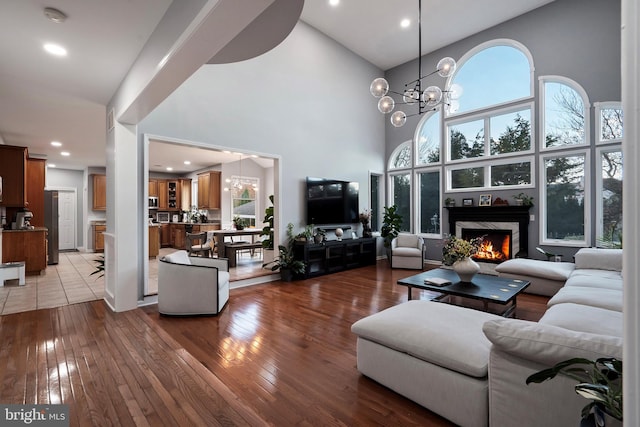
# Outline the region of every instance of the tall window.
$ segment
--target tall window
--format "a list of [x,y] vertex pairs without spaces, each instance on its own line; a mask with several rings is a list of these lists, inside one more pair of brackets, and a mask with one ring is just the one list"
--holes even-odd
[[598,246],[611,247],[622,247],[622,198],[623,178],[623,157],[620,147],[613,148],[602,148],[598,150],[599,170],[596,193],[597,195],[597,210],[596,237]]
[[441,110],[439,109],[430,114],[426,114],[419,124],[417,128],[415,136],[416,146],[416,165],[424,165],[440,163],[441,157]]
[[258,178],[252,178],[242,177],[241,182],[238,176],[231,179],[237,178],[242,184],[241,186],[234,186],[230,189],[232,201],[232,218],[239,217],[245,220],[245,223],[252,227],[256,226],[256,188],[258,188]]
[[417,172],[419,190],[418,196],[419,210],[419,229],[420,233],[430,235],[437,237],[441,236],[441,208],[440,201],[441,197],[440,190],[441,186],[440,181],[440,170]]
[[382,192],[381,179],[381,175],[377,174],[370,174],[370,204],[371,222],[370,222],[372,231],[380,231],[381,227],[382,219],[382,213],[381,211],[382,205],[381,190]]
[[586,234],[586,230],[589,230],[588,215],[589,208],[588,197],[588,182],[584,178],[589,176],[588,166],[589,161],[587,152],[582,151],[555,155],[542,156],[542,172],[544,187],[542,187],[543,199],[542,244],[561,244],[565,246],[583,246],[588,245],[590,240]]
[[409,171],[405,173],[395,173],[391,175],[391,183],[392,201],[397,207],[397,213],[402,216],[401,231],[411,231],[411,175]]

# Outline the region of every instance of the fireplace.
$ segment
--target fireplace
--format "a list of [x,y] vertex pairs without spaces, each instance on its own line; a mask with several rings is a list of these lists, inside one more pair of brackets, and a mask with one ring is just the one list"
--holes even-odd
[[469,239],[485,235],[486,244],[481,255],[475,258],[484,262],[499,263],[508,259],[527,256],[528,246],[529,206],[492,206],[490,207],[448,207],[450,234],[462,238]]
[[466,240],[470,240],[481,236],[482,240],[479,251],[473,258],[478,261],[495,263],[499,263],[512,258],[512,230],[489,229],[481,229],[463,228],[461,231],[461,237]]

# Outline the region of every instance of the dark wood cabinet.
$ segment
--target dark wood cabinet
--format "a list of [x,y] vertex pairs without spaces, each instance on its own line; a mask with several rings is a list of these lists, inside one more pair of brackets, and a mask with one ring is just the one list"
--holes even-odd
[[168,210],[169,206],[168,197],[168,180],[157,180],[158,188],[158,210]]
[[294,255],[297,260],[302,260],[305,264],[305,278],[322,275],[353,268],[363,267],[363,266],[375,264],[376,260],[376,237],[369,238],[347,239],[340,241],[327,241],[321,244],[301,242],[295,242],[294,249]]
[[92,209],[98,211],[106,211],[106,201],[107,197],[106,194],[107,190],[106,188],[107,186],[106,175],[96,174],[92,175],[93,181],[93,204]]
[[171,227],[169,223],[163,223],[160,227],[160,243],[161,247],[170,247],[172,243],[171,234]]
[[4,145],[0,145],[0,175],[2,178],[2,199],[0,206],[11,207],[24,207],[27,197],[27,184],[26,180],[27,172],[27,163],[28,153],[27,148]]
[[46,250],[47,246],[47,230],[44,228],[37,228],[34,230],[8,230],[3,232],[2,241],[2,262],[25,262],[25,272],[28,274],[39,274],[46,269],[47,263],[47,254]]
[[209,171],[209,172],[198,174],[198,209],[220,209],[221,205],[221,172],[217,171]]
[[30,224],[35,227],[44,227],[45,210],[44,205],[45,172],[46,166],[46,160],[42,159],[33,159],[29,158],[27,161],[27,200],[29,210],[33,213],[33,217],[30,221]]
[[104,237],[103,233],[106,232],[106,224],[94,224],[94,252],[104,252]]

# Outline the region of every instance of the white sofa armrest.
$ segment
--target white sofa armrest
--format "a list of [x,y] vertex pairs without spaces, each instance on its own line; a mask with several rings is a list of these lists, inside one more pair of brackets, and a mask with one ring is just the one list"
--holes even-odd
[[575,255],[575,259],[576,269],[593,269],[617,271],[622,271],[622,258],[623,256],[622,249],[585,248],[581,248]]
[[222,271],[229,271],[228,258],[217,258],[195,257],[190,257],[190,261],[192,265],[195,265],[209,267],[214,267]]

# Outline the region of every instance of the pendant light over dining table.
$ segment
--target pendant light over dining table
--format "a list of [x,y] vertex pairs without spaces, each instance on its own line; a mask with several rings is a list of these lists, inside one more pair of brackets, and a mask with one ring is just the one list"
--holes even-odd
[[[439,76],[447,78],[455,72],[457,64],[453,58],[445,57],[438,62],[436,70],[422,77],[422,59],[421,0],[418,0],[418,78],[405,84],[404,92],[394,91],[390,89],[388,81],[382,77],[374,79],[370,87],[370,92],[374,97],[379,98],[378,109],[383,114],[391,113],[397,105],[417,105],[418,109],[417,114],[407,115],[404,111],[398,110],[391,114],[390,120],[393,126],[400,127],[406,123],[407,117],[418,115],[434,110],[437,105],[442,103],[452,111],[457,110],[457,100],[461,94],[462,89],[459,85],[455,85],[449,90],[444,91],[437,86],[429,86],[422,92],[422,80],[437,73]],[[388,93],[402,96],[402,102],[396,102]]]

